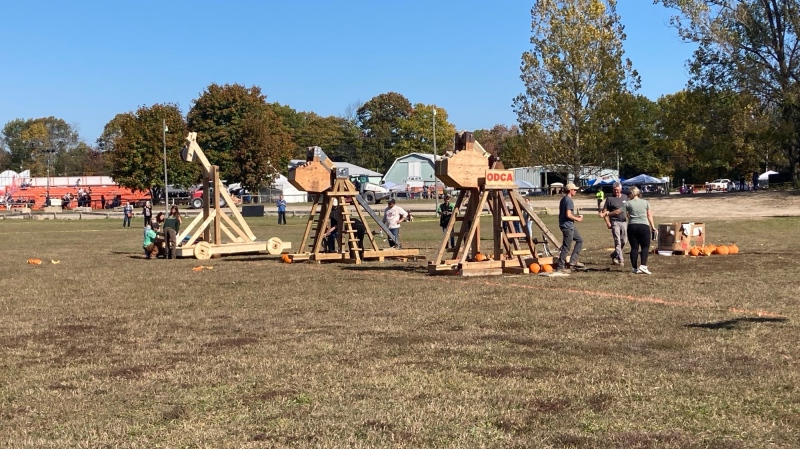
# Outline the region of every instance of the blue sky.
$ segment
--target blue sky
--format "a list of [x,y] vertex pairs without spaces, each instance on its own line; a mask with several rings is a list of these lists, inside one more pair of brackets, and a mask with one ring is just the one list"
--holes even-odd
[[[394,90],[414,103],[435,104],[447,110],[450,120],[459,129],[470,130],[517,123],[511,100],[524,89],[519,78],[520,55],[529,48],[532,0],[435,0],[381,1],[377,0],[213,1],[132,1],[126,0],[24,1],[0,0],[3,23],[0,28],[0,127],[12,119],[56,116],[76,126],[85,142],[93,143],[114,115],[157,103],[178,103],[185,114],[206,86],[214,82],[260,86],[270,102],[279,102],[300,111],[312,111],[323,116],[340,115],[351,105]],[[627,32],[626,53],[643,79],[640,93],[652,99],[681,90],[687,81],[685,62],[693,48],[681,42],[668,23],[670,11],[647,0],[619,0],[618,9]]]

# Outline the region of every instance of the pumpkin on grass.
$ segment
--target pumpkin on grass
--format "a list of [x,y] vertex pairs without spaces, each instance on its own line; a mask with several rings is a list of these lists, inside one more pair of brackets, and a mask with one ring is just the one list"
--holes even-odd
[[543,272],[549,273],[553,271],[553,270],[552,266],[548,264],[545,264],[541,266]]
[[739,250],[738,246],[736,244],[732,244],[730,245],[729,246],[729,254],[738,254]]
[[538,263],[534,262],[528,266],[528,268],[532,274],[538,274],[541,270],[542,268]]
[[475,256],[474,260],[477,262],[480,262],[486,260],[486,259],[485,255],[481,253],[477,253]]
[[700,250],[697,246],[693,247],[689,250],[689,254],[692,256],[697,256],[700,254]]
[[284,254],[281,256],[281,260],[285,263],[292,263],[292,259],[290,258],[288,254]]
[[723,255],[728,255],[729,253],[729,248],[730,247],[723,245],[716,247],[716,254]]

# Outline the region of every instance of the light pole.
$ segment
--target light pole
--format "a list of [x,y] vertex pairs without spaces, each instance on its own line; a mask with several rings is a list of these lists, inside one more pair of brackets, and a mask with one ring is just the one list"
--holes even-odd
[[47,153],[47,174],[46,193],[46,197],[49,203],[50,196],[49,194],[50,184],[50,174],[51,158],[51,154],[55,152],[55,149],[51,148],[43,150]]
[[165,119],[162,119],[162,139],[163,147],[164,169],[164,180],[165,184],[164,188],[165,200],[165,213],[169,214],[169,199],[168,188],[167,165],[166,140],[166,133],[168,129],[166,125]]
[[435,207],[435,211],[438,211],[438,205],[439,207],[438,198],[438,180],[435,174],[435,165],[437,152],[436,141],[436,107],[437,106],[433,105],[433,140],[434,169],[434,189]]

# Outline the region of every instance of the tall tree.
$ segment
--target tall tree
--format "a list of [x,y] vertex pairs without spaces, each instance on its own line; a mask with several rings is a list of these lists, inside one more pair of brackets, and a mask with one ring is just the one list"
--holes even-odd
[[150,191],[152,198],[157,199],[161,197],[164,188],[163,167],[164,134],[163,120],[169,130],[166,134],[167,162],[168,166],[168,183],[177,185],[188,186],[197,181],[200,169],[195,165],[183,161],[180,156],[188,130],[178,106],[173,104],[157,104],[149,107],[143,106],[136,111],[117,115],[106,125],[101,138],[111,139],[104,154],[110,158],[111,174],[116,183],[128,188],[141,191]]
[[455,132],[455,126],[448,121],[447,111],[434,105],[427,105],[417,102],[408,117],[400,120],[400,128],[404,130],[404,137],[394,146],[392,163],[395,158],[411,152],[433,154],[434,121],[435,121],[436,133],[437,154],[440,155],[447,151],[452,149]]
[[797,181],[800,176],[796,165],[800,162],[800,65],[800,0],[653,0],[668,7],[676,9],[681,13],[670,20],[684,40],[697,43],[698,47],[690,64],[693,86],[697,88],[744,93],[758,99],[763,113],[772,114],[774,137],[778,139],[789,170]]
[[508,126],[497,124],[490,130],[476,130],[474,133],[475,139],[489,152],[499,156],[503,163],[506,168],[530,166],[532,163],[531,153],[522,134],[520,128],[516,125]]
[[210,162],[219,166],[222,176],[231,182],[239,182],[247,189],[254,191],[261,187],[268,186],[290,159],[293,146],[291,134],[280,118],[266,102],[266,97],[257,86],[248,88],[237,84],[221,86],[217,84],[210,84],[195,102],[187,116],[188,126],[193,131],[198,132],[198,142],[206,154]]
[[413,109],[409,100],[399,93],[391,92],[375,96],[360,107],[357,112],[358,120],[364,136],[365,140],[359,159],[362,165],[380,172],[385,172],[391,165],[397,156],[394,149],[407,135],[407,131],[403,127],[411,115]]
[[623,42],[626,38],[616,10],[616,0],[536,0],[532,9],[532,36],[530,42],[533,48],[522,55],[521,78],[525,86],[525,92],[514,99],[514,108],[523,131],[533,133],[528,143],[537,142],[536,151],[543,152],[536,157],[547,165],[566,165],[576,178],[584,165],[597,165],[607,158],[604,149],[585,145],[591,133],[600,131],[590,126],[590,121],[614,124],[613,117],[598,117],[610,109],[605,104],[615,100],[620,93],[638,89],[639,78],[630,61],[623,58]]
[[57,159],[66,155],[81,143],[78,132],[62,119],[53,116],[27,120],[17,119],[8,122],[3,129],[4,139],[9,149],[11,166],[17,170],[30,169],[32,176],[45,176],[48,168],[48,158],[51,170],[53,168]]

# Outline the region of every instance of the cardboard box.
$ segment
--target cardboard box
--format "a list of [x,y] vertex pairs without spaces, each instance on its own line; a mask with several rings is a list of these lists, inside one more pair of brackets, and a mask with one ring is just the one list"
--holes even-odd
[[689,251],[693,246],[702,246],[707,241],[705,223],[679,222],[667,224],[658,224],[658,251],[679,251],[685,253]]

